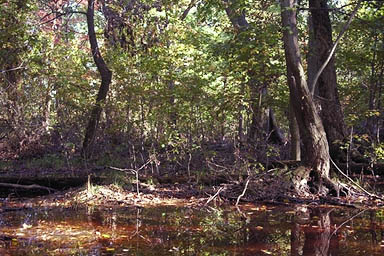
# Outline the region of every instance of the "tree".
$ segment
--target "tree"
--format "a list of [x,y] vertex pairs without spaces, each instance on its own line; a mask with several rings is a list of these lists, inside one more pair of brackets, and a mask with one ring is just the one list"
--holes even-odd
[[337,85],[336,71],[334,61],[334,57],[331,58],[319,77],[316,84],[313,84],[316,73],[327,59],[330,52],[333,46],[332,37],[332,29],[329,14],[329,9],[327,4],[328,0],[309,0],[309,6],[311,15],[309,17],[309,41],[308,64],[308,81],[309,89],[315,92],[313,96],[320,104],[320,109],[319,113],[321,117],[327,137],[331,154],[335,153],[339,150],[339,146],[333,142],[343,140],[346,135],[346,127],[344,121],[344,116],[339,99],[339,95]]
[[1,28],[0,42],[1,40],[0,53],[0,86],[1,98],[0,102],[3,108],[0,115],[0,119],[6,120],[9,126],[18,133],[17,136],[20,142],[26,136],[23,128],[22,107],[22,100],[23,92],[21,82],[22,84],[22,70],[26,67],[22,59],[27,49],[28,39],[27,26],[24,24],[27,18],[27,2],[19,1],[10,1],[8,4],[0,3],[0,10],[1,14],[0,18]]
[[101,83],[95,104],[92,109],[90,118],[87,126],[83,143],[82,154],[86,158],[90,157],[93,143],[94,143],[95,136],[100,119],[100,117],[107,95],[112,78],[112,72],[108,68],[100,52],[95,31],[94,16],[95,0],[88,0],[87,17],[88,33],[91,50],[93,58],[101,77]]
[[[250,106],[252,114],[248,137],[251,142],[255,140],[255,138],[260,137],[263,132],[262,129],[263,123],[267,123],[267,129],[266,129],[268,141],[273,143],[282,144],[285,142],[285,138],[281,130],[278,126],[275,118],[274,111],[270,107],[266,111],[261,105],[261,99],[267,95],[268,80],[264,78],[260,71],[254,66],[258,65],[262,66],[266,63],[253,63],[253,66],[249,67],[247,71],[248,80],[247,84],[250,92]],[[245,11],[240,8],[240,1],[236,0],[224,0],[225,8],[226,13],[237,35],[236,36],[242,40],[253,43],[262,41],[262,39],[252,38],[251,26],[247,20]],[[249,54],[247,62],[248,63],[252,62],[251,59],[256,57]]]
[[363,2],[358,14],[360,19],[355,19],[351,24],[351,28],[347,32],[340,47],[337,60],[338,73],[340,73],[339,80],[344,96],[347,100],[343,102],[347,119],[351,121],[350,123],[358,128],[357,131],[361,133],[365,132],[370,135],[371,142],[379,143],[381,134],[380,130],[381,126],[383,109],[382,98],[383,94],[382,92],[384,68],[384,61],[383,52],[384,39],[383,34],[384,22],[383,18],[384,8],[383,2],[369,1],[370,2]]
[[39,36],[33,25],[38,20],[33,13],[36,7],[35,2],[13,0],[0,3],[0,75],[0,121],[7,131],[6,135],[1,137],[12,150],[15,155],[30,155],[35,153],[40,147],[42,140],[41,138],[48,133],[48,117],[49,109],[47,87],[43,79],[35,79],[38,73],[44,69],[41,64],[42,60],[39,50],[45,39]]
[[329,149],[325,131],[320,117],[317,112],[315,104],[306,82],[304,70],[302,65],[299,45],[296,15],[297,0],[281,0],[281,14],[283,29],[283,38],[287,70],[287,76],[290,93],[290,99],[292,104],[292,108],[298,124],[303,146],[302,163],[306,170],[297,178],[301,180],[300,184],[301,186],[296,189],[301,190],[308,188],[307,182],[310,176],[310,172],[313,171],[314,180],[315,186],[319,193],[324,193],[323,181],[326,184],[332,183],[329,178],[330,162]]

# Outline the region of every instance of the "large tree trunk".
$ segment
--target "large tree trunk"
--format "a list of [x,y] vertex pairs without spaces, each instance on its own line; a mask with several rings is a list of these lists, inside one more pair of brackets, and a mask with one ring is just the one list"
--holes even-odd
[[309,5],[311,12],[309,19],[309,39],[308,74],[308,84],[314,86],[315,86],[315,98],[319,100],[321,108],[319,113],[321,117],[327,137],[329,143],[330,151],[336,153],[338,149],[338,145],[335,145],[334,142],[343,140],[346,135],[346,127],[344,121],[344,117],[339,98],[337,87],[337,80],[334,62],[334,58],[332,57],[317,81],[317,85],[312,85],[315,75],[327,58],[333,46],[332,35],[332,29],[328,11],[327,0],[310,0]]
[[112,72],[108,68],[101,54],[98,46],[94,23],[94,6],[95,0],[88,0],[87,19],[89,41],[90,41],[92,55],[95,63],[100,74],[101,78],[101,85],[99,89],[95,104],[93,107],[89,121],[86,129],[82,152],[83,157],[88,158],[90,157],[92,150],[91,150],[94,142],[95,136],[99,122],[101,113],[103,108],[103,103],[105,102],[111,81],[112,77]]
[[329,181],[329,174],[330,164],[328,143],[322,122],[317,112],[314,102],[307,85],[303,68],[301,61],[301,57],[298,40],[298,35],[296,19],[296,8],[297,4],[296,0],[281,0],[283,32],[283,37],[287,69],[288,82],[290,91],[290,97],[293,110],[298,124],[303,146],[302,157],[302,162],[309,172],[313,169],[315,176],[315,181],[320,192],[322,192],[322,183],[324,180]]

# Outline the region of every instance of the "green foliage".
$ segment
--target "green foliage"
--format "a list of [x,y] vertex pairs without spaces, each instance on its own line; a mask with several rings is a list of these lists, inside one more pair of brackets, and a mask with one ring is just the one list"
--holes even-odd
[[384,40],[383,34],[384,28],[384,23],[382,17],[379,13],[383,12],[383,6],[368,3],[364,3],[359,13],[359,19],[355,19],[347,32],[340,45],[340,49],[337,55],[338,78],[345,109],[346,119],[354,120],[353,124],[359,124],[369,116],[377,117],[380,111],[378,103],[383,100],[382,93],[379,93],[378,85],[382,76],[383,68],[384,50],[383,52]]
[[374,146],[374,156],[377,161],[383,161],[384,159],[384,143],[380,143],[380,144]]
[[[253,115],[263,116],[263,111],[268,107],[272,107],[282,129],[288,131],[288,89],[285,76],[286,70],[281,37],[280,6],[276,3],[265,1],[199,1],[189,10],[190,1],[136,1],[129,6],[123,1],[107,1],[106,5],[96,10],[96,28],[100,49],[114,75],[108,96],[103,108],[95,150],[99,154],[91,164],[100,165],[129,166],[133,160],[128,156],[131,145],[141,145],[140,154],[146,148],[154,155],[164,156],[169,160],[186,163],[190,154],[203,151],[202,144],[238,140],[240,124],[244,134],[249,133]],[[43,17],[51,11],[49,1],[12,1],[0,3],[0,71],[21,66],[15,73],[15,86],[11,86],[4,73],[0,74],[1,106],[0,121],[10,123],[6,134],[7,142],[13,150],[36,153],[44,146],[50,149],[51,166],[80,166],[80,161],[74,156],[80,149],[85,127],[101,81],[89,49],[86,20],[84,14],[86,5],[77,5],[72,1],[64,1],[62,6],[54,6],[59,11],[69,10],[77,12],[54,19],[50,16]],[[336,58],[340,96],[348,124],[362,130],[359,134],[365,134],[364,120],[381,121],[383,99],[381,89],[383,65],[383,6],[367,2],[359,12],[359,19],[355,19],[339,46]],[[235,13],[244,15],[249,26],[240,30],[230,22],[227,11],[230,6]],[[305,13],[299,13],[300,40],[305,54],[308,34]],[[267,144],[263,153],[265,157],[277,158],[282,152],[280,148]],[[381,143],[370,149],[368,156],[378,160],[382,160]],[[334,13],[333,20],[335,34],[340,28],[344,17]],[[201,153],[210,160],[217,152],[207,150]],[[31,165],[49,166],[47,160],[41,159]],[[243,170],[248,170],[250,165],[246,160],[238,166]],[[65,155],[59,160],[52,156]]]
[[376,214],[375,212],[377,218],[378,218],[382,220],[384,219],[384,210],[382,209],[377,211],[376,210]]

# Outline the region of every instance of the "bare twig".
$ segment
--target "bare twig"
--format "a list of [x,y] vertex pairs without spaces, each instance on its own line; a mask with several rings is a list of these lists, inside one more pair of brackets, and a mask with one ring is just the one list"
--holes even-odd
[[192,158],[192,154],[190,153],[189,152],[188,164],[187,167],[188,175],[189,179],[191,175],[190,167]]
[[241,214],[243,218],[247,219],[247,215],[243,212],[241,210],[237,204],[236,208],[239,213],[240,214]]
[[350,154],[352,148],[353,138],[353,127],[352,125],[351,131],[349,144],[347,150],[347,163],[346,161],[347,167],[347,175],[349,175],[349,168],[350,170],[349,166]]
[[[208,166],[211,165],[213,165],[219,168],[221,168],[221,170],[227,170],[228,168],[224,166],[217,164],[211,161],[207,160],[206,163],[207,161]],[[211,168],[211,169],[215,171],[215,169]]]
[[137,169],[133,169],[127,168],[129,169],[121,168],[120,168],[109,166],[110,169],[126,172],[128,171],[135,175],[136,180],[136,184],[137,194],[140,199],[139,182],[140,184],[139,177],[139,171],[146,167],[147,166],[152,162],[152,159],[149,159],[148,161],[139,168]]

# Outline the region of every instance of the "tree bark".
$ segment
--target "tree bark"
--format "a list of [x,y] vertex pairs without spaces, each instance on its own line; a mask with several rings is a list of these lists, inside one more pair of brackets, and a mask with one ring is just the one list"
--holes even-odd
[[[338,140],[342,141],[346,135],[346,126],[344,122],[344,116],[339,99],[339,95],[337,87],[337,80],[333,56],[319,77],[315,86],[315,98],[319,100],[321,109],[319,113],[323,123],[331,152],[337,152],[338,146],[333,143]],[[309,36],[308,77],[308,83],[312,86],[316,73],[327,59],[330,52],[333,46],[331,21],[330,20],[328,10],[327,0],[310,0],[309,5],[311,12],[309,19]]]
[[286,143],[286,139],[284,135],[282,130],[280,129],[278,125],[274,114],[272,108],[269,108],[268,115],[268,120],[269,118],[268,125],[268,142],[270,142],[276,144],[282,144]]
[[95,104],[92,109],[90,118],[86,129],[85,136],[83,143],[82,154],[83,157],[88,158],[91,156],[93,144],[95,139],[95,136],[100,119],[100,117],[107,95],[111,81],[112,77],[112,72],[108,68],[100,52],[95,31],[94,20],[94,8],[95,0],[88,0],[87,19],[89,41],[91,46],[91,51],[93,58],[101,77],[101,83],[96,100]]
[[300,133],[297,121],[295,115],[292,105],[291,101],[289,104],[289,127],[290,133],[291,139],[290,137],[291,142],[290,149],[290,154],[291,160],[300,161],[301,159],[301,152]]
[[307,85],[304,70],[301,61],[301,57],[298,40],[298,36],[296,16],[296,10],[297,0],[281,0],[281,13],[283,29],[283,38],[287,68],[288,81],[292,106],[298,124],[303,146],[302,159],[302,163],[309,171],[313,170],[318,189],[322,189],[322,184],[323,180],[329,181],[329,171],[330,167],[329,150],[325,132],[321,119],[317,112],[314,102]]
[[261,104],[262,102],[263,92],[261,92],[266,90],[257,88],[255,79],[250,79],[248,82],[249,91],[250,95],[250,103],[251,117],[248,134],[248,142],[253,142],[257,140],[255,139],[262,137],[260,136],[262,129],[261,130],[262,125],[262,108]]

